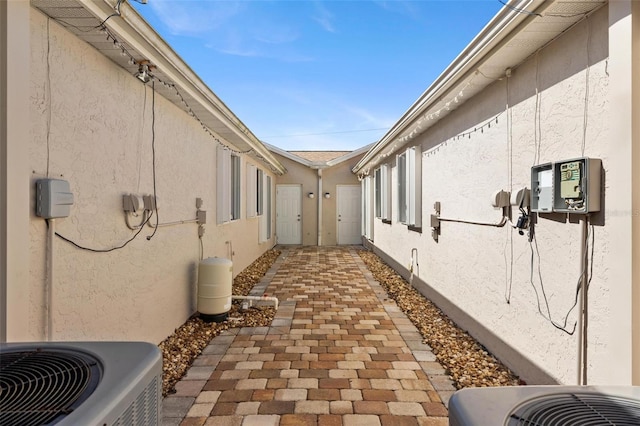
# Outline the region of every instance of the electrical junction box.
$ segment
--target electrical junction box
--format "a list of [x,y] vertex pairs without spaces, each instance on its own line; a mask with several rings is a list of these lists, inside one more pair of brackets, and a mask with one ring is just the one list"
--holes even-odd
[[601,185],[601,160],[583,157],[574,159],[561,161],[532,167],[532,179],[531,210],[537,212],[549,212],[583,214],[600,211]]
[[70,216],[70,207],[74,202],[74,196],[71,192],[69,182],[64,180],[54,179],[41,179],[36,182],[36,215],[46,219],[66,217]]
[[553,165],[550,163],[545,164],[532,167],[531,172],[531,193],[530,195],[531,211],[536,212],[545,212],[549,213],[553,211]]

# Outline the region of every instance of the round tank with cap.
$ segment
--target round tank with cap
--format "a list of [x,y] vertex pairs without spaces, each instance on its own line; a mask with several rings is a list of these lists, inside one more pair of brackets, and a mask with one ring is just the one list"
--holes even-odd
[[233,265],[232,261],[228,259],[215,257],[211,257],[200,261],[198,271],[198,286],[197,309],[200,314],[200,318],[207,322],[220,322],[226,320],[231,307],[232,299]]

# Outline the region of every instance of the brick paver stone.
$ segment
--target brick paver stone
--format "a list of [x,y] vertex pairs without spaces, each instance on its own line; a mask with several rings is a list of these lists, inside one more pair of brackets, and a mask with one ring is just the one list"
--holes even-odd
[[[286,249],[268,274],[270,281],[264,293],[278,297],[281,305],[272,326],[240,329],[235,335],[220,336],[214,339],[203,356],[218,356],[209,368],[205,362],[193,364],[199,367],[190,374],[191,383],[177,386],[180,396],[198,397],[195,405],[189,408],[173,402],[168,411],[174,417],[189,413],[192,423],[207,415],[206,425],[240,424],[245,425],[312,425],[371,426],[391,423],[394,416],[398,417],[397,426],[408,424],[440,424],[448,413],[434,389],[450,391],[450,383],[426,346],[422,344],[416,330],[392,301],[387,300],[378,284],[373,281],[354,249],[349,247],[302,247]],[[206,382],[195,383],[211,370],[215,368]],[[431,381],[426,374],[441,374]]]

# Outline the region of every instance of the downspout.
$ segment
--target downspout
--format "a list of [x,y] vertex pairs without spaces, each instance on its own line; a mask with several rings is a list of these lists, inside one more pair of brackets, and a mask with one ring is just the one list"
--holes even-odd
[[317,238],[317,242],[318,246],[322,246],[322,208],[323,198],[322,193],[323,195],[322,184],[322,169],[318,168],[318,190],[317,194],[318,194],[317,198],[318,202],[317,204],[318,208],[317,219],[317,231],[318,233]]

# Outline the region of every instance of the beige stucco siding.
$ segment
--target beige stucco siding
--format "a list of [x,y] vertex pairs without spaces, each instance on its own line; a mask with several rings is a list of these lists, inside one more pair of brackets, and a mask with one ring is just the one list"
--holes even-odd
[[[23,166],[32,170],[29,269],[29,312],[13,321],[28,321],[28,333],[19,340],[38,340],[46,337],[48,272],[46,264],[48,250],[47,227],[44,220],[35,216],[35,180],[48,176],[68,180],[75,198],[70,217],[55,220],[55,231],[81,245],[97,249],[106,249],[120,245],[135,233],[125,226],[122,204],[122,194],[153,194],[152,126],[154,113],[151,83],[145,85],[57,24],[31,9],[31,62],[29,163]],[[197,270],[200,253],[197,223],[160,227],[150,241],[146,239],[154,231],[149,226],[124,248],[107,253],[96,253],[78,249],[58,238],[53,238],[52,337],[57,340],[107,339],[161,341],[195,311]],[[242,220],[216,226],[216,142],[203,130],[198,122],[161,96],[155,95],[155,163],[160,223],[195,219],[197,197],[202,198],[208,219],[203,240],[204,256],[230,257],[233,249],[234,273],[238,272],[273,245],[273,239],[260,244],[258,218],[246,219],[246,199],[242,198]],[[246,163],[252,162],[276,179],[264,163],[242,156],[241,186],[246,189]]]
[[[318,245],[318,202],[322,204],[322,216],[321,245],[329,246],[337,244],[337,218],[336,214],[337,190],[337,185],[359,185],[357,176],[350,171],[363,155],[359,155],[331,166],[321,165],[322,193],[318,193],[318,182],[319,178],[318,169],[275,153],[277,159],[287,168],[287,174],[278,177],[277,184],[292,184],[301,185],[302,191],[302,245]],[[310,192],[314,192],[314,198],[307,197]],[[330,198],[324,198],[324,193],[330,193]]]
[[[630,355],[630,339],[621,343],[612,312],[611,295],[619,285],[630,289],[630,279],[620,283],[612,276],[613,257],[629,258],[629,245],[618,245],[611,234],[612,222],[619,229],[632,224],[628,210],[610,210],[611,200],[630,199],[629,186],[610,188],[609,182],[624,180],[627,168],[620,161],[610,140],[609,115],[612,107],[609,102],[608,51],[608,11],[606,6],[576,26],[514,70],[511,78],[497,81],[423,134],[417,142],[422,150],[422,215],[425,232],[419,234],[398,223],[395,163],[392,183],[393,225],[386,225],[375,219],[375,244],[402,265],[408,265],[412,247],[419,248],[419,277],[504,341],[561,383],[575,383],[577,375],[577,333],[572,336],[556,329],[544,316],[548,316],[542,286],[547,297],[552,320],[562,325],[574,302],[576,285],[580,276],[580,226],[576,221],[558,222],[549,217],[540,217],[535,226],[536,240],[531,244],[509,225],[499,228],[445,222],[438,243],[431,238],[428,225],[435,201],[441,202],[441,217],[492,223],[500,221],[501,211],[491,207],[490,196],[497,190],[513,191],[531,185],[531,165],[585,156],[602,159],[604,171],[604,212],[593,215],[593,275],[589,292],[589,383],[630,383],[629,362],[612,365],[612,347],[622,348]],[[568,315],[567,328],[571,330],[576,320],[576,308]],[[464,132],[472,132],[470,136],[457,137]],[[532,273],[537,296],[530,281]],[[528,371],[518,371],[526,378]]]

